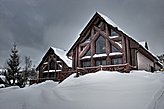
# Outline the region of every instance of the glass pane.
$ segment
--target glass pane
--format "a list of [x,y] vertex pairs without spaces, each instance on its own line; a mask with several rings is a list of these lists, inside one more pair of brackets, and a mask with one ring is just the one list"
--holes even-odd
[[119,52],[119,50],[115,47],[112,45],[112,52]]
[[52,61],[50,63],[50,70],[55,70],[55,63],[56,62]]
[[49,75],[50,78],[54,78],[54,72],[50,72]]
[[116,31],[111,30],[111,36],[118,36],[118,33],[114,32]]
[[104,59],[102,60],[96,60],[96,66],[102,65],[106,65],[106,60]]
[[90,49],[86,52],[85,56],[91,56],[91,50]]
[[87,61],[82,61],[81,64],[82,67],[90,67],[91,65],[91,64],[90,60],[85,60]]
[[112,61],[112,65],[122,64],[122,58],[113,58]]
[[85,39],[84,42],[88,42],[91,41],[91,33],[89,33],[88,36],[87,35]]
[[106,47],[105,40],[101,35],[96,41],[96,54],[101,54],[106,52]]

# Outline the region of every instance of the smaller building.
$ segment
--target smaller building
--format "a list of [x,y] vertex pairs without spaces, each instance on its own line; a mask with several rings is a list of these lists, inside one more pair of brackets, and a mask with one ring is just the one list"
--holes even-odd
[[41,82],[47,80],[61,81],[62,80],[67,77],[67,74],[69,77],[68,73],[69,75],[69,70],[73,69],[72,68],[72,61],[68,59],[66,55],[66,51],[58,48],[50,47],[47,52],[43,57],[39,65],[37,66],[36,71],[39,72],[37,82]]

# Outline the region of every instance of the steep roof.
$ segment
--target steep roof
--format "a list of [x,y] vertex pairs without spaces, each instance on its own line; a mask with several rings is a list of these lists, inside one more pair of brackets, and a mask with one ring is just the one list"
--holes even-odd
[[139,42],[137,41],[129,35],[116,24],[108,17],[99,12],[97,12],[108,24],[118,29],[118,31],[122,32],[122,33],[134,41],[140,45],[141,45],[142,49],[143,48],[150,54],[158,61],[159,61],[159,58],[155,55],[148,49],[148,45],[146,41]]
[[60,48],[50,47],[46,53],[43,57],[40,63],[36,69],[37,70],[42,63],[42,62],[46,56],[49,51],[52,50],[53,50],[53,51],[60,59],[64,61],[64,62],[68,67],[72,67],[72,61],[69,59],[68,59],[66,55],[67,51],[66,50],[58,49]]
[[60,57],[58,58],[60,58],[70,67],[72,67],[72,61],[69,59],[68,59],[66,55],[67,51],[66,50],[58,49],[60,48],[51,47],[49,47],[53,49],[54,53],[58,56]]
[[[94,15],[83,30],[80,34],[80,35],[84,33],[89,27],[90,25],[91,27],[91,25],[95,19],[96,16],[98,16],[106,22],[107,24],[112,26],[113,27],[118,31],[125,35],[125,36],[129,38],[140,45],[140,47],[142,47],[146,52],[147,50],[147,53],[154,57],[154,60],[155,58],[157,62],[159,60],[157,56],[152,53],[147,49],[146,50],[145,45],[142,45],[147,43],[145,42],[140,43],[133,38],[129,35],[123,30],[115,23],[108,17],[99,12],[96,12]],[[80,37],[79,37],[72,47],[70,49],[67,54],[68,57],[69,55],[69,54],[76,46],[80,40]]]
[[[84,33],[89,27],[93,22],[97,16],[104,20],[108,25],[110,25],[115,28],[120,32],[121,32],[127,36],[132,39],[130,36],[131,35],[129,35],[124,31],[115,23],[108,17],[99,12],[96,12],[92,18],[91,19],[83,30],[80,34],[80,35]],[[67,54],[68,57],[68,54],[72,51],[70,50],[74,49],[80,40],[80,36],[70,49]]]

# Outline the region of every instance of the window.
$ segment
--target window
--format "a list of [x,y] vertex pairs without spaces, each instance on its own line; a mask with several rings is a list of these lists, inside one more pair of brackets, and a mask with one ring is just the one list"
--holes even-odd
[[49,78],[54,78],[55,74],[54,76],[54,72],[50,72],[49,74]]
[[47,78],[48,74],[49,73],[43,73],[43,78]]
[[84,60],[86,61],[81,61],[81,66],[84,67],[90,67],[91,65],[91,61],[89,60]]
[[88,33],[88,34],[83,42],[87,42],[91,41],[91,33]]
[[119,52],[119,51],[116,47],[112,45],[112,52]]
[[101,54],[106,52],[106,48],[105,39],[104,40],[103,36],[100,36],[96,41],[96,54]]
[[112,65],[122,64],[122,58],[113,58],[112,61]]
[[86,52],[85,56],[91,56],[91,50],[90,49]]
[[106,60],[104,59],[98,59],[100,60],[96,60],[96,66],[105,65],[106,65]]
[[55,62],[52,60],[51,59],[50,66],[50,70],[55,70]]
[[111,30],[111,36],[119,36],[118,33],[114,32],[116,31]]
[[100,28],[103,24],[104,23],[100,20],[99,20],[96,25],[96,26]]

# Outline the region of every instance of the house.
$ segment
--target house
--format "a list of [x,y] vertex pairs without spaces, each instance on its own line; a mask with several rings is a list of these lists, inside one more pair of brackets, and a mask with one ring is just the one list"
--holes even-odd
[[99,70],[108,70],[115,71],[128,72],[133,69],[152,71],[153,73],[153,71],[161,69],[162,65],[157,57],[150,52],[148,47],[148,43],[144,41],[142,42],[138,42],[131,37],[131,36],[126,33],[110,19],[104,15],[98,12],[96,12],[89,22],[80,34],[80,36],[67,53],[66,52],[65,50],[62,50],[58,48],[50,47],[49,49],[42,59],[40,63],[36,69],[37,72],[39,72],[38,78],[36,82],[41,82],[48,79],[51,79],[55,81],[61,81],[73,73],[77,73],[77,77],[79,74],[83,75],[91,72],[95,72]]
[[162,67],[157,57],[154,55],[149,51],[147,42],[141,42],[139,43],[126,33],[118,26],[111,20],[106,16],[98,12],[96,12],[89,22],[80,34],[80,36],[70,49],[67,54],[67,55],[71,60],[72,58],[72,69],[77,71],[84,74],[87,73],[102,69],[105,70],[115,70],[129,72],[129,70],[133,69],[137,69],[151,71],[158,70]]
[[[66,53],[66,51],[58,48],[50,47],[46,53],[43,57],[40,63],[37,67],[36,70],[38,73],[37,82],[41,82],[46,80],[50,80],[59,81],[64,79],[68,76],[66,75],[69,74],[69,70],[73,69],[72,68],[72,62],[71,60],[67,58]],[[34,82],[36,82],[35,80]]]

